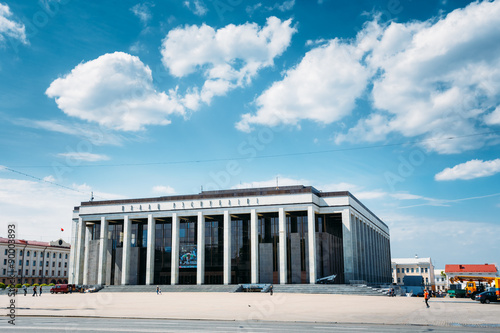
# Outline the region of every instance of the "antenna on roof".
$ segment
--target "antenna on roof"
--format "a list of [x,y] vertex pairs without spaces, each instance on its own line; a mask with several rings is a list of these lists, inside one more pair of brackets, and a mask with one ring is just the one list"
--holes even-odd
[[91,196],[90,200],[91,202],[95,200],[94,199],[93,190],[91,193]]
[[279,178],[277,175],[276,180],[276,189],[279,189]]
[[199,193],[203,192],[203,185],[201,185],[201,192]]

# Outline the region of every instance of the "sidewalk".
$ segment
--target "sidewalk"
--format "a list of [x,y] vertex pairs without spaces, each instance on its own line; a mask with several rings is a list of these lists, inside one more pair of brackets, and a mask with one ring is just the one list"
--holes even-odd
[[[152,289],[152,293],[106,293],[59,295],[45,294],[41,297],[24,296],[19,293],[16,298],[16,316],[65,316],[88,317],[143,318],[226,320],[244,321],[248,320],[321,322],[432,325],[440,326],[471,325],[500,327],[500,303],[484,304],[467,299],[432,298],[429,302],[431,307],[426,309],[423,298],[359,296],[348,295],[288,294],[277,294],[273,295],[258,293],[164,293],[158,296]],[[5,312],[10,300],[8,296],[0,295],[0,303]]]

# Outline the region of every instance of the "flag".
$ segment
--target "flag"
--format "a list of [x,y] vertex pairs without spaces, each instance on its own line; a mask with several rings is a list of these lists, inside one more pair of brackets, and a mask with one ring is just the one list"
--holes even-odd
[[65,231],[63,230],[65,229],[61,228],[61,232]]

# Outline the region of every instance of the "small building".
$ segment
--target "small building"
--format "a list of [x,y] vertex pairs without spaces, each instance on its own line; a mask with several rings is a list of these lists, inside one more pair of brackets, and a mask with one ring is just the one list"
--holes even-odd
[[[69,264],[71,245],[62,239],[50,242],[45,242],[30,240],[25,240],[15,239],[13,243],[9,243],[9,239],[0,237],[0,281],[7,285],[13,282],[16,284],[22,284],[27,283],[32,284],[36,283],[40,284],[59,283],[68,283]],[[14,260],[12,267],[10,260]]]
[[487,264],[447,264],[445,267],[445,272],[449,280],[457,276],[474,277],[498,277],[500,276],[498,268],[495,264],[491,264],[485,263]]
[[415,258],[392,258],[392,273],[393,283],[399,285],[403,285],[403,281],[405,276],[422,276],[426,286],[434,288],[435,283],[434,268],[432,261],[430,257],[424,258],[419,258],[416,254]]
[[445,273],[445,269],[434,269],[435,283],[435,290],[438,291],[445,291],[447,290],[449,285],[449,281]]
[[71,253],[70,283],[119,285],[182,284],[239,284],[246,283],[315,284],[321,278],[334,277],[334,283],[348,283],[358,281],[375,284],[391,283],[389,227],[349,192],[322,192],[310,186],[293,186],[206,191],[197,194],[103,201],[84,202],[74,209],[72,234],[77,244]]

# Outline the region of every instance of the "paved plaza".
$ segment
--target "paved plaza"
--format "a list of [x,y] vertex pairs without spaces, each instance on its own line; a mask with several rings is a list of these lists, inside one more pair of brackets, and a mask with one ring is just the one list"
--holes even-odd
[[[302,294],[276,294],[272,296],[262,293],[165,293],[157,296],[152,286],[152,293],[125,293],[63,294],[45,294],[41,297],[24,296],[20,294],[16,296],[16,316],[54,316],[177,319],[230,320],[246,321],[247,320],[301,322],[358,323],[415,325],[500,327],[500,303],[486,305],[467,299],[446,299],[436,298],[430,300],[431,308],[426,308],[422,298],[371,296]],[[5,295],[0,295],[0,303],[8,306],[9,298]]]

